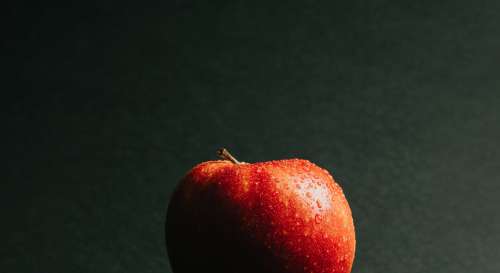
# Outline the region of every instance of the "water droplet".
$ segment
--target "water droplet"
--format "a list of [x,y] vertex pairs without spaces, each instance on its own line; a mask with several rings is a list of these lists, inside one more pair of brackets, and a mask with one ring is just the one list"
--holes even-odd
[[313,195],[309,192],[307,192],[306,195],[306,197],[311,198],[312,196]]
[[317,214],[316,214],[314,218],[315,219],[315,223],[319,224],[321,220],[320,216]]
[[316,200],[316,204],[318,208],[322,208],[322,206],[319,200]]

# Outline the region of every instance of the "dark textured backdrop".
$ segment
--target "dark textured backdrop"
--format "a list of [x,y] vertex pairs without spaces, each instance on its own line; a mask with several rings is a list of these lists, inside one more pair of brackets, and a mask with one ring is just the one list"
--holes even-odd
[[500,265],[500,1],[485,1],[218,1],[180,0],[143,4],[111,3],[17,4],[3,10],[7,14],[3,42],[3,66],[9,71],[2,84],[3,97],[2,154],[6,162],[6,179],[2,181],[2,203],[0,271],[21,273],[90,272],[170,272],[164,244],[163,224],[168,199],[179,178],[196,163],[215,158],[215,150],[224,145],[245,162],[296,157],[306,158],[332,171],[345,190],[355,217],[358,245],[353,272],[408,272],[499,273]]

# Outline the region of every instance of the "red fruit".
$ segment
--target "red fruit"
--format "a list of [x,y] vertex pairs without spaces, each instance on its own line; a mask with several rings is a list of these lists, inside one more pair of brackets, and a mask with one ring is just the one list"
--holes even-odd
[[355,251],[355,232],[350,208],[341,188],[327,171],[306,160],[298,159],[282,160],[250,164],[238,162],[224,150],[223,157],[232,160],[209,161],[195,166],[184,178],[176,190],[169,205],[166,224],[166,237],[168,252],[172,268],[175,273],[198,273],[207,272],[232,273],[350,273]]

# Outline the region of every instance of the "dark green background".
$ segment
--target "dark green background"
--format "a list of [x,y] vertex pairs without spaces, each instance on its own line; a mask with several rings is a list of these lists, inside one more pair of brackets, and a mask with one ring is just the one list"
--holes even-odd
[[97,272],[170,272],[165,250],[163,225],[168,199],[178,180],[196,163],[215,158],[216,149],[225,145],[241,160],[251,162],[294,157],[306,158],[332,171],[350,200],[357,231],[357,251],[353,272],[411,272],[500,273],[500,1],[200,1],[182,0],[140,4],[97,2],[28,5],[20,3],[5,9],[4,66],[8,71],[1,89],[9,94],[4,97],[2,133],[7,170],[2,188],[2,230],[0,260],[1,272]]

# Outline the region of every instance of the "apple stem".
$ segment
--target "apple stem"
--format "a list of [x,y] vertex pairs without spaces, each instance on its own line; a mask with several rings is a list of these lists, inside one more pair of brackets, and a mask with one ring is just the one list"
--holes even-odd
[[242,164],[236,158],[231,155],[227,149],[223,148],[222,148],[217,151],[217,155],[221,158],[225,160],[228,160],[236,164]]

